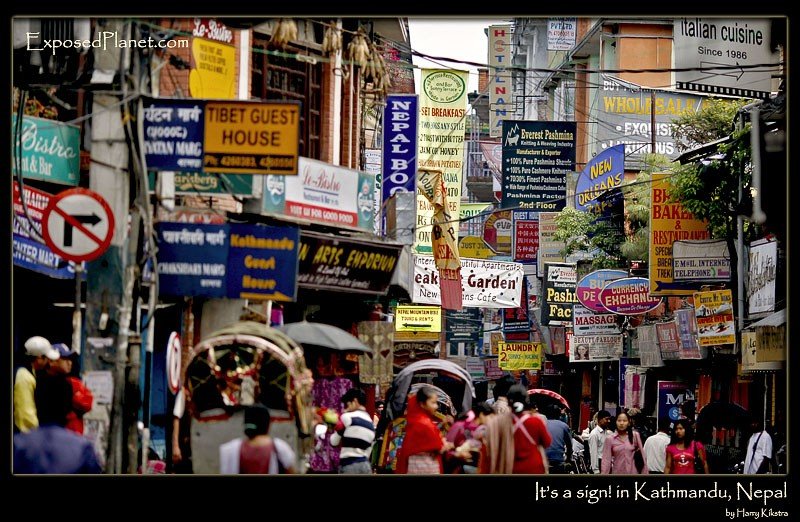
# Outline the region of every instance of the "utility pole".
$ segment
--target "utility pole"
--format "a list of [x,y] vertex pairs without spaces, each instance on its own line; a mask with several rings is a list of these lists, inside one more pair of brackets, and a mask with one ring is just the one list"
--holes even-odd
[[655,90],[651,90],[650,97],[650,124],[651,146],[651,154],[656,154],[656,137],[655,139],[656,133],[655,110],[656,99]]

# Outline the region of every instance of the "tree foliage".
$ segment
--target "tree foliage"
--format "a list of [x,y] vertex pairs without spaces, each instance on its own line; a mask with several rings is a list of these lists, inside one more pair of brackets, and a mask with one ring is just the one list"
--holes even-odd
[[734,132],[734,121],[739,110],[750,101],[745,99],[735,100],[708,98],[696,113],[687,112],[672,121],[672,133],[675,139],[677,149],[682,152],[697,146],[720,139]]

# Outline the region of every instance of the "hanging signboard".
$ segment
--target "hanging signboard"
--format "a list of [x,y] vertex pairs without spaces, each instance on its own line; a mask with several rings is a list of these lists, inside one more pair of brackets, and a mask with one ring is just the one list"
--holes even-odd
[[585,276],[577,283],[576,292],[578,301],[586,308],[594,312],[603,313],[607,312],[600,302],[600,293],[606,284],[611,281],[624,278],[628,276],[627,272],[623,270],[615,270],[604,269],[597,270]]
[[166,296],[190,296],[225,297],[228,267],[229,225],[216,225],[162,222],[156,225],[158,245],[157,257],[158,261],[159,293]]
[[727,241],[723,240],[676,240],[673,244],[673,281],[689,281],[726,282],[731,280],[730,254],[729,256]]
[[657,381],[657,422],[666,419],[672,422],[676,421],[681,418],[681,405],[688,400],[694,400],[694,394],[689,386],[685,383],[677,381]]
[[228,258],[228,273],[227,296],[231,298],[290,302],[295,301],[297,294],[298,253],[300,242],[300,232],[298,228],[260,225],[230,224],[230,248]]
[[619,279],[608,282],[600,293],[599,298],[600,304],[608,312],[624,315],[635,315],[644,314],[654,309],[661,304],[661,298],[651,296],[649,279],[636,277]]
[[484,259],[488,259],[498,254],[488,246],[483,238],[476,236],[464,236],[459,241],[459,256],[467,258]]
[[16,176],[19,168],[23,177],[68,185],[78,185],[80,170],[80,128],[76,125],[71,125],[57,121],[29,116],[23,116],[20,133],[16,130],[17,118],[16,114],[12,114],[11,133],[14,138],[14,154],[21,152],[21,156],[12,161],[12,176]]
[[297,175],[298,169],[300,119],[300,103],[291,102],[206,101],[204,115],[203,170],[207,172],[250,174],[266,174]]
[[545,263],[544,268],[543,287],[542,326],[566,326],[572,324],[572,305],[578,302],[575,294],[577,273],[575,264],[565,264]]
[[591,207],[596,206],[598,197],[606,191],[621,186],[624,180],[625,145],[615,145],[602,151],[590,160],[578,178],[575,197],[575,206],[576,210],[588,211]]
[[500,254],[511,254],[512,240],[512,211],[495,211],[489,216],[484,224],[483,239],[494,251]]
[[680,344],[677,327],[674,321],[656,324],[656,332],[661,353],[662,360],[676,360],[680,359]]
[[416,192],[415,184],[417,167],[418,117],[418,95],[409,95],[391,94],[387,97],[384,112],[383,153],[383,183],[382,188],[383,202],[387,201],[395,192]]
[[478,308],[465,308],[461,310],[445,310],[446,332],[446,342],[479,342],[482,327],[481,310]]
[[[174,179],[175,195],[210,196],[223,194],[249,197],[253,197],[253,188],[254,176],[250,175],[224,174],[213,174],[194,171],[196,172],[174,172]],[[148,185],[150,191],[155,191],[156,183],[156,172],[148,172]]]
[[732,290],[718,290],[720,291],[696,292],[693,296],[695,307],[695,313],[697,320],[699,345],[704,346],[732,344],[736,343],[732,293]]
[[441,327],[442,311],[441,307],[419,306],[401,306],[396,306],[395,313],[395,331],[420,331],[441,332]]
[[697,338],[697,324],[694,309],[685,308],[674,311],[674,314],[679,336],[680,346],[680,359],[702,359]]
[[575,336],[596,335],[610,335],[622,333],[618,323],[619,315],[611,313],[596,313],[578,304],[573,304],[573,332]]
[[338,236],[303,231],[300,237],[300,245],[298,271],[298,283],[300,287],[382,295],[387,292],[403,246],[348,239]]
[[142,111],[145,138],[144,143],[146,170],[153,171],[196,172],[203,167],[204,101],[196,100],[152,99],[144,98]]
[[498,346],[498,364],[500,369],[505,370],[523,370],[527,369],[536,370],[540,370],[542,366],[542,343],[536,342],[526,342],[514,343],[500,342]]
[[783,366],[783,361],[772,361],[758,362],[758,345],[756,332],[748,331],[742,331],[741,335],[742,339],[742,357],[741,364],[743,372],[768,371],[780,370]]
[[747,287],[748,311],[750,315],[771,312],[775,310],[776,276],[776,271],[778,255],[777,242],[764,240],[751,243],[749,254],[749,274]]
[[509,113],[513,113],[515,108],[512,91],[512,76],[510,71],[512,50],[511,39],[514,27],[510,25],[490,25],[488,29],[489,44],[488,49],[488,64],[491,72],[489,76],[487,88],[489,93],[489,137],[501,137],[502,129],[502,120],[506,118]]
[[577,30],[577,18],[549,18],[547,29],[547,51],[560,51],[569,50],[576,44]]
[[604,361],[618,360],[623,355],[623,342],[622,335],[573,335],[570,344],[569,357],[570,355],[570,362],[581,362]]
[[565,242],[555,240],[554,236],[557,230],[557,226],[554,219],[560,214],[556,212],[539,212],[539,249],[537,255],[537,269],[539,273],[543,273],[545,263],[563,263],[565,259],[560,251],[566,247]]
[[539,246],[539,221],[538,212],[528,211],[513,211],[512,253],[514,261],[518,262],[536,264],[537,262]]

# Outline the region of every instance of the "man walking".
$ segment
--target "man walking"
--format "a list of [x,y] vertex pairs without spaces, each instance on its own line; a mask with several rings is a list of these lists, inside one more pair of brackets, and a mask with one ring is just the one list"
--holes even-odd
[[591,431],[588,442],[589,446],[591,469],[594,474],[599,474],[605,440],[609,432],[607,428],[610,423],[611,415],[607,410],[600,410],[597,415],[597,426]]
[[375,439],[375,427],[371,417],[365,408],[366,398],[364,391],[357,388],[350,388],[340,399],[345,408],[345,412],[340,416],[330,440],[331,446],[341,446],[340,453],[339,474],[371,474],[372,470],[369,458],[372,446]]
[[573,453],[571,432],[569,426],[559,418],[561,414],[561,409],[556,405],[551,404],[545,408],[546,422],[546,426],[552,440],[551,444],[546,448],[546,455],[548,459],[550,468],[549,469],[551,474],[569,474],[570,470],[569,465],[572,461],[572,455]]
[[34,397],[37,375],[45,370],[51,362],[59,359],[59,352],[54,349],[48,340],[40,336],[33,336],[24,343],[25,353],[25,364],[19,367],[15,375],[13,395],[14,419],[15,432],[28,432],[39,427],[39,422]]
[[657,433],[647,438],[643,445],[643,449],[650,474],[663,474],[666,462],[666,449],[670,442],[670,421],[667,416],[659,420]]

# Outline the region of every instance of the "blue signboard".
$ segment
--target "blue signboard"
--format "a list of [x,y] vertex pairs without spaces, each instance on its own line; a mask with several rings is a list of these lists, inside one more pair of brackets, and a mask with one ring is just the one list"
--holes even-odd
[[204,118],[203,113],[204,102],[198,100],[181,100],[160,99],[156,100],[145,100],[143,114],[145,159],[148,170],[181,171],[195,172],[201,170],[203,166]]
[[416,190],[415,185],[417,161],[418,121],[418,96],[392,94],[387,97],[387,104],[384,111],[383,154],[382,158],[383,170],[383,200],[384,204],[395,192],[412,192]]
[[229,225],[213,225],[190,223],[180,223],[162,222],[157,225],[158,239],[158,258],[159,291],[160,295],[182,296],[226,297],[226,278],[228,258],[228,247]]
[[658,400],[657,405],[657,421],[667,417],[672,423],[681,417],[681,405],[688,400],[694,400],[694,396],[693,392],[686,383],[675,381],[657,381]]
[[622,186],[624,179],[624,170],[625,148],[624,143],[607,148],[588,161],[577,182],[575,198],[575,206],[577,210],[587,211],[592,206],[597,204],[597,198],[607,190]]
[[53,252],[45,245],[27,238],[20,234],[13,233],[13,264],[54,278],[65,279],[73,279],[75,276],[74,270],[67,260],[63,259]]
[[295,301],[297,292],[298,255],[300,244],[300,232],[298,228],[257,225],[230,224],[230,247],[228,257],[229,272],[227,290],[227,296],[231,298],[283,301]]

